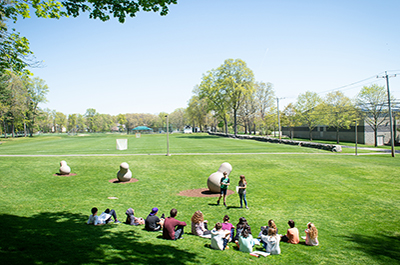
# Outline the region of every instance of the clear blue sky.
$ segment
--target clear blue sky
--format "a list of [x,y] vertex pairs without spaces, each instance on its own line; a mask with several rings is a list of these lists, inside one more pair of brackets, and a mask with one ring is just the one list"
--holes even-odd
[[[324,96],[327,92],[388,71],[400,74],[400,0],[299,1],[239,0],[183,0],[170,7],[170,13],[164,18],[154,13],[143,12],[121,24],[115,19],[105,22],[89,19],[87,14],[82,14],[79,18],[43,19],[32,18],[18,21],[14,27],[28,38],[37,59],[44,61],[44,68],[29,69],[37,76],[45,80],[49,87],[48,103],[40,105],[66,114],[77,113],[84,114],[87,108],[94,108],[100,113],[116,115],[120,113],[148,113],[171,112],[180,107],[186,107],[194,86],[200,83],[203,74],[221,65],[225,59],[243,59],[254,73],[257,81],[273,83],[277,97],[287,97],[280,101],[280,110],[290,102],[294,102],[299,94],[309,90]],[[384,79],[371,78],[363,82],[339,89],[350,97],[354,97],[364,85],[376,84],[384,85]],[[391,92],[396,98],[400,98],[400,76],[390,79]]]

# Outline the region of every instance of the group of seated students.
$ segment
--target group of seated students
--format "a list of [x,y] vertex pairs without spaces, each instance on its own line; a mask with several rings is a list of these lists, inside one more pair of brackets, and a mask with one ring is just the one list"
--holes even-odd
[[[298,244],[300,241],[299,232],[293,220],[289,220],[288,225],[290,227],[285,235],[279,235],[278,230],[273,219],[269,220],[267,226],[262,226],[258,236],[261,239],[253,238],[251,229],[245,217],[240,217],[237,225],[236,226],[236,236],[235,233],[235,227],[230,222],[229,216],[225,215],[222,223],[217,222],[212,230],[208,230],[207,225],[208,224],[201,211],[196,211],[191,219],[192,230],[192,234],[204,237],[211,238],[211,248],[222,250],[229,249],[228,243],[232,241],[236,243],[240,251],[249,253],[253,252],[254,245],[262,244],[266,252],[272,255],[277,255],[281,253],[280,247],[279,245],[280,241],[294,244]],[[306,245],[314,246],[318,246],[318,231],[313,223],[308,223],[305,232],[306,236],[304,237]]]
[[[281,253],[279,241],[295,244],[300,242],[299,232],[293,220],[288,221],[289,228],[285,235],[279,235],[278,230],[273,219],[269,220],[267,226],[262,226],[258,236],[261,239],[253,238],[251,229],[245,217],[240,217],[237,225],[235,235],[235,228],[230,222],[229,216],[225,215],[222,222],[217,222],[212,230],[208,230],[208,223],[201,211],[196,211],[191,218],[191,232],[195,235],[211,239],[211,248],[221,250],[229,249],[228,242],[235,242],[240,251],[249,253],[253,252],[254,245],[262,244],[266,252],[272,255],[277,255]],[[184,232],[185,222],[176,219],[177,211],[175,208],[171,209],[169,217],[165,218],[163,213],[160,219],[157,215],[159,209],[154,207],[145,220],[134,216],[134,210],[130,207],[126,212],[127,217],[125,223],[132,225],[145,225],[145,230],[150,231],[162,231],[164,239],[174,240],[181,239]],[[101,215],[97,215],[98,209],[93,207],[87,224],[102,225],[112,222],[111,216],[114,218],[114,223],[121,223],[117,218],[116,211],[107,209]],[[313,223],[308,223],[305,232],[306,236],[302,237],[305,241],[305,245],[316,246],[319,244],[318,239],[318,231]]]
[[[166,239],[174,240],[182,238],[184,231],[184,227],[187,224],[174,218],[177,216],[177,211],[175,208],[171,209],[169,217],[165,218],[163,213],[160,220],[157,215],[158,211],[158,208],[154,207],[146,219],[140,218],[134,216],[134,210],[130,207],[126,212],[127,217],[125,223],[131,225],[140,225],[145,224],[145,229],[148,231],[163,231],[163,238]],[[114,218],[114,223],[122,223],[117,219],[117,215],[114,209],[110,210],[106,209],[102,214],[98,215],[98,210],[95,206],[91,211],[92,214],[89,217],[87,224],[102,225],[112,222],[112,218]]]

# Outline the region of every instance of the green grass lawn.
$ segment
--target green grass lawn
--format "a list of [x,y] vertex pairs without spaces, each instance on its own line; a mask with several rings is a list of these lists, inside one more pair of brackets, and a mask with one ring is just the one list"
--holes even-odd
[[[46,136],[4,141],[0,148],[0,154],[21,155],[54,155],[58,156],[10,157],[0,157],[0,217],[1,223],[0,258],[1,264],[216,264],[395,264],[400,263],[400,232],[398,227],[400,204],[400,160],[387,154],[362,156],[341,155],[314,149],[243,140],[237,140],[199,135],[172,135],[170,139],[172,156],[146,154],[166,154],[165,135],[144,135],[140,138],[102,134],[98,135],[66,137],[62,136]],[[230,249],[223,252],[208,248],[209,240],[190,235],[190,218],[196,210],[202,210],[211,227],[228,213],[234,226],[242,215],[247,218],[255,237],[269,219],[274,219],[281,235],[286,232],[288,220],[293,218],[303,237],[307,222],[314,222],[319,231],[320,246],[314,247],[281,243],[281,255],[257,258],[237,250],[232,242]],[[178,219],[188,223],[183,240],[167,241],[160,238],[161,233],[152,233],[144,231],[142,226],[134,227],[123,224],[96,227],[84,225],[94,205],[101,210],[114,208],[121,220],[125,219],[125,211],[130,207],[135,209],[136,216],[145,218],[153,207],[158,207],[161,213],[168,215],[170,208],[178,208]],[[233,190],[242,174],[247,177],[249,209],[240,209],[238,194],[229,195],[227,201],[228,207],[216,206],[216,197],[186,197],[178,195],[179,191],[206,187],[207,178],[224,162],[228,162],[234,167],[230,176]],[[121,162],[127,162],[138,182],[126,184],[113,184],[108,181],[115,178]],[[55,176],[61,159],[65,159],[76,176],[67,177]],[[129,149],[125,151],[115,151],[115,138],[129,138]],[[103,156],[66,156],[72,154],[112,154]],[[118,197],[114,201],[107,197]]]
[[[98,133],[100,134],[83,134],[75,136],[69,136],[65,134],[35,136],[34,139],[28,137],[1,139],[2,143],[0,146],[0,155],[59,155],[82,154],[112,154],[116,155],[137,154],[166,154],[167,150],[167,138],[165,134],[142,134],[140,138],[136,138],[135,135],[130,135],[108,134]],[[260,142],[252,140],[242,140],[226,138],[222,139],[217,136],[212,136],[205,134],[188,135],[180,134],[170,134],[170,153],[273,153],[323,153],[327,152],[316,149],[281,144],[280,145],[264,142]],[[128,139],[128,150],[116,150],[116,139]],[[343,148],[343,153],[354,153],[354,149],[347,149]],[[359,149],[359,153],[370,153],[373,151],[363,150]]]

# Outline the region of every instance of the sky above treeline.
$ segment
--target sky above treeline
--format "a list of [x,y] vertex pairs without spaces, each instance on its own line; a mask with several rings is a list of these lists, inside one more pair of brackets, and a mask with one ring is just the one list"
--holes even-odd
[[65,114],[79,113],[84,114],[87,108],[95,108],[99,113],[116,115],[120,113],[148,113],[171,112],[178,108],[185,108],[192,95],[194,86],[200,84],[203,74],[220,66],[227,59],[242,59],[253,72],[256,81],[272,83],[282,110],[289,102],[295,102],[298,95],[307,91],[317,92],[322,98],[329,92],[339,90],[353,99],[364,85],[378,84],[384,86],[385,79],[375,77],[386,72],[399,75],[390,79],[390,89],[393,96],[400,99],[400,0],[299,1],[241,0],[211,0],[193,1],[189,0],[170,6],[169,14],[163,17],[155,13],[139,12],[135,18],[129,18],[122,24],[115,19],[104,22],[87,18],[89,14],[83,13],[78,18],[38,19],[32,13],[32,18],[18,20],[14,26],[21,34],[29,39],[31,48],[37,59],[43,61],[41,68],[31,68],[33,74],[45,80],[49,87],[48,102],[40,107],[59,111]]

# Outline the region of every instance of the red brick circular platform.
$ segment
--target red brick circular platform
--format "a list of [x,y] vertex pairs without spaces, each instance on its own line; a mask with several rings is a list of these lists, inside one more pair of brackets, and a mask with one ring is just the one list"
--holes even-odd
[[53,174],[53,176],[68,176],[66,177],[70,176],[74,176],[78,175],[75,173],[65,174],[55,173],[57,174]]
[[138,179],[132,178],[128,181],[124,182],[119,181],[119,180],[120,179],[117,178],[109,180],[110,183],[118,183],[122,184],[133,183],[138,181]]
[[[182,191],[178,194],[179,196],[196,197],[219,197],[220,195],[220,193],[216,193],[210,192],[211,191],[207,188],[201,188],[199,189],[193,189]],[[235,193],[233,190],[227,190],[227,195],[231,195]]]

